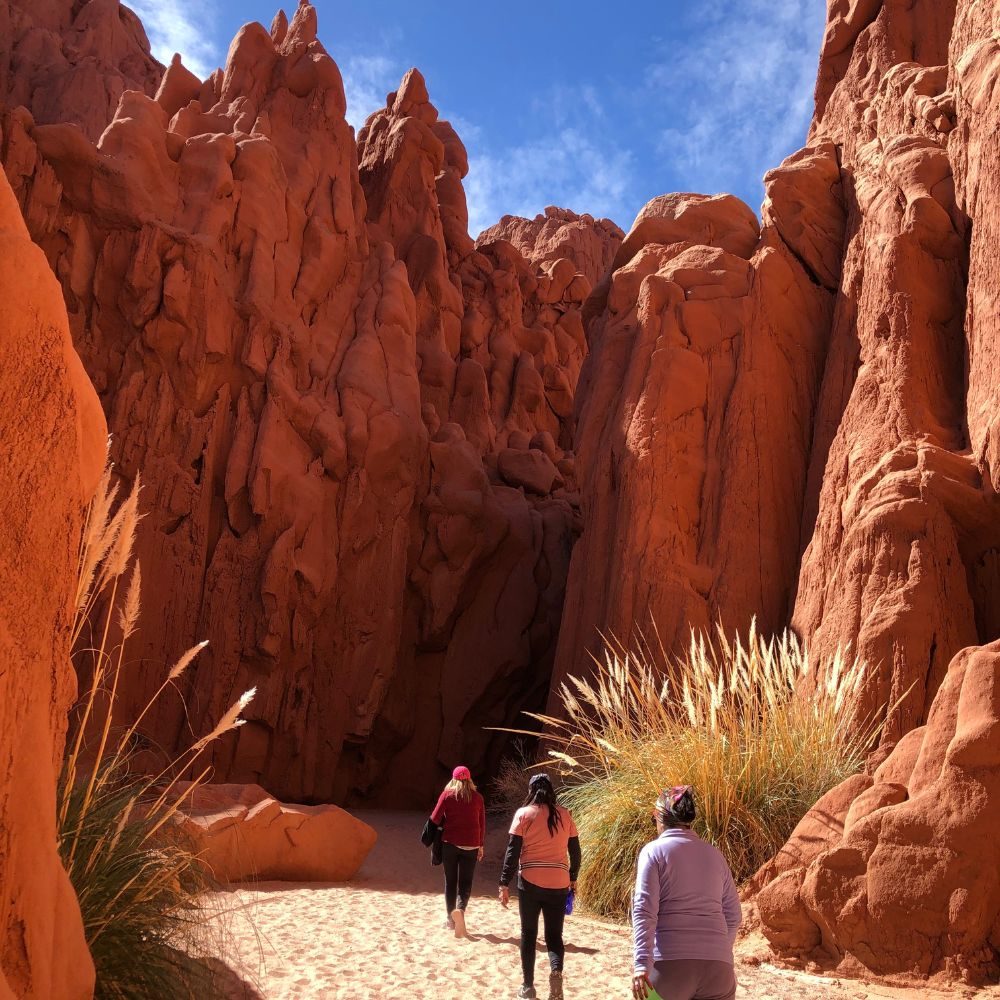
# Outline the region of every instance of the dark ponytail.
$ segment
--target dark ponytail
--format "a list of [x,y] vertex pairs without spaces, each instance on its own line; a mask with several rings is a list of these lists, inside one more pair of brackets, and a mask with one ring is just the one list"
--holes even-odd
[[550,836],[554,836],[561,823],[561,818],[557,805],[557,796],[553,785],[549,777],[545,774],[536,774],[529,780],[528,794],[523,804],[524,807],[535,804],[548,806],[548,815],[547,824]]

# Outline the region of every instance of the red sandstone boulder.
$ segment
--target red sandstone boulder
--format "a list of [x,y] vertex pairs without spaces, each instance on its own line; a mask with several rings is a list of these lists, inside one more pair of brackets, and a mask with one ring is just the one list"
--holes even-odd
[[532,220],[506,214],[498,223],[480,233],[476,240],[476,246],[481,248],[500,239],[509,242],[527,259],[538,266],[564,259],[572,261],[575,270],[585,276],[593,287],[606,275],[625,234],[609,219],[595,219],[588,215],[579,215],[565,209],[550,206]]
[[[1000,855],[995,831],[1000,815],[1000,758],[996,750],[996,733],[1000,731],[1000,643],[964,651],[956,657],[935,700],[928,723],[901,742],[860,796],[845,785],[830,795],[853,799],[841,834],[832,836],[818,854],[795,858],[757,897],[764,932],[782,952],[832,962],[847,970],[930,975],[942,971],[976,982],[997,976],[997,963],[990,943],[1000,920],[1000,883],[995,874]],[[816,809],[804,822],[817,823]]]
[[[280,803],[257,785],[212,784],[200,786],[185,800],[174,826],[220,881],[270,880],[335,882],[351,880],[378,839],[374,829],[334,805],[305,806]],[[181,783],[176,790],[183,792],[186,786]]]
[[4,582],[0,613],[0,912],[0,996],[81,999],[92,997],[94,976],[77,902],[56,850],[56,781],[61,768],[68,713],[76,691],[69,644],[84,507],[92,496],[103,467],[107,431],[96,396],[72,344],[60,288],[40,249],[32,244],[7,180],[0,176],[0,446],[5,473],[0,484],[0,569]]
[[497,467],[501,477],[511,486],[522,487],[529,492],[541,495],[549,494],[559,474],[551,459],[540,450],[520,450],[508,448],[500,452],[497,458]]

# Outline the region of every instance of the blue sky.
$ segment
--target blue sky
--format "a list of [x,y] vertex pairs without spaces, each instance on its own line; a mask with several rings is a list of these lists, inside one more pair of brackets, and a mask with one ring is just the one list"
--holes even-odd
[[[812,110],[812,94],[825,17],[826,0],[508,0],[503,5],[471,0],[435,0],[421,4],[396,0],[312,0],[319,12],[320,38],[345,75],[349,119],[358,127],[413,64],[422,70],[439,111],[453,122],[470,152],[470,175],[466,179],[472,235],[508,212],[532,217],[549,203],[612,218],[626,230],[648,199],[668,191],[734,192],[758,211],[763,194],[761,175],[803,144]],[[155,54],[165,62],[176,49],[201,76],[223,62],[229,42],[242,23],[256,19],[268,26],[277,8],[273,0],[123,0],[142,15]]]

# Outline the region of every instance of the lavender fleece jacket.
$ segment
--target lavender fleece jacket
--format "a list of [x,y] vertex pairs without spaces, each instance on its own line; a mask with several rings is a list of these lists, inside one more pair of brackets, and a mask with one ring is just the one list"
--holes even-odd
[[732,875],[721,853],[688,829],[666,829],[657,839],[644,847],[639,856],[633,907],[634,963],[636,972],[651,972],[655,962],[688,959],[695,959],[733,963],[733,944],[742,919],[741,907]]

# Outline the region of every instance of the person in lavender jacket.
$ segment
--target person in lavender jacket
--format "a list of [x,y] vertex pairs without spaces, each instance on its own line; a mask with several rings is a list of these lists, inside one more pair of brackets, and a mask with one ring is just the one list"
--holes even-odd
[[639,856],[633,907],[634,954],[633,987],[634,1000],[646,1000],[653,989],[664,1000],[734,1000],[737,987],[734,970],[733,944],[743,916],[732,873],[719,850],[701,839],[690,828],[696,816],[694,793],[689,785],[664,790],[657,799],[653,817],[659,837],[644,847]]

